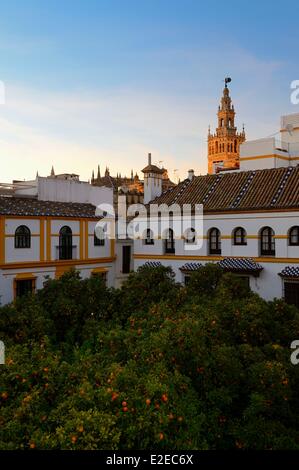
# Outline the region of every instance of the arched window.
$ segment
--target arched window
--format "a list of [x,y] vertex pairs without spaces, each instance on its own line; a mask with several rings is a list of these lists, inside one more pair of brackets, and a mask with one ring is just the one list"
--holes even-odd
[[224,125],[224,119],[222,118],[220,122],[220,127],[223,127]]
[[59,259],[61,260],[65,260],[72,259],[72,253],[73,249],[72,242],[72,232],[71,228],[67,226],[63,226],[60,230],[59,235]]
[[237,150],[237,140],[234,140],[234,151],[236,154]]
[[288,236],[289,241],[289,245],[294,246],[299,246],[299,226],[293,226],[289,231],[289,238]]
[[185,239],[185,243],[190,244],[195,244],[196,238],[196,232],[194,228],[192,227],[185,231],[184,237]]
[[275,233],[271,227],[265,227],[261,230],[260,235],[260,239],[261,247],[260,252],[261,250],[261,255],[267,255],[274,256],[275,254],[275,241],[274,237]]
[[152,230],[148,228],[146,231],[146,235],[144,239],[144,244],[147,245],[154,245],[153,233]]
[[241,227],[238,227],[234,230],[233,235],[233,241],[234,245],[247,245],[247,241],[246,234],[247,236],[245,229]]
[[209,254],[221,254],[221,234],[218,228],[211,228],[209,232]]
[[100,226],[98,227],[96,227],[94,233],[94,246],[104,246],[105,244],[105,233],[102,226],[101,228]]
[[216,151],[217,154],[218,152],[218,142],[217,140],[215,145]]
[[175,253],[175,246],[174,233],[172,229],[170,227],[167,232],[167,237],[164,242],[165,244],[165,253]]
[[15,248],[30,248],[31,246],[31,234],[30,230],[27,226],[21,225],[16,229],[15,234]]

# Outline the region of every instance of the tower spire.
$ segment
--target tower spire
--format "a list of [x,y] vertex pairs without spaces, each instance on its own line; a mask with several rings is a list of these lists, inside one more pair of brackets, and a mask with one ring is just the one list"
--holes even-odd
[[228,85],[231,81],[231,77],[227,77],[224,79],[225,85],[218,109],[218,126],[214,134],[208,131],[208,170],[209,174],[215,173],[218,168],[231,169],[235,169],[239,168],[239,145],[245,141],[245,131],[238,133],[235,124],[235,112],[230,95]]

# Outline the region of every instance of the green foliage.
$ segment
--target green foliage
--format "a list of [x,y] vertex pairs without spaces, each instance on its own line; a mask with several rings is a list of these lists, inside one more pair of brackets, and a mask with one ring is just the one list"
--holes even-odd
[[146,449],[155,450],[222,449],[299,449],[299,430],[297,420],[299,409],[299,369],[290,363],[290,343],[299,336],[299,311],[280,300],[266,302],[247,288],[238,277],[221,271],[212,264],[193,274],[187,287],[177,286],[170,268],[143,268],[132,274],[120,290],[107,289],[100,278],[81,279],[76,271],[67,273],[58,280],[48,280],[44,288],[36,295],[0,309],[0,334],[7,346],[6,366],[1,366],[0,401],[0,449]]

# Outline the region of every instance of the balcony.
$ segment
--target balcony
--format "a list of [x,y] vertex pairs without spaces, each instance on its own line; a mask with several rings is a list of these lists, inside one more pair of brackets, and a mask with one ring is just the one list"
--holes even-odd
[[58,245],[60,246],[56,246],[56,260],[68,260],[77,259],[77,246],[67,245]]

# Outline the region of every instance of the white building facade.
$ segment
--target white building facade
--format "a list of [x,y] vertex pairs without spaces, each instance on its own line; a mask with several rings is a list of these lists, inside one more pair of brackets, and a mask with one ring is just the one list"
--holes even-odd
[[96,206],[100,204],[113,205],[113,195],[111,190],[107,188],[93,188],[88,183],[80,182],[76,175],[61,175],[61,177],[45,178],[37,177],[34,181],[17,183],[4,186],[0,200],[0,304],[3,305],[28,292],[32,292],[43,287],[46,278],[58,278],[69,269],[74,268],[79,271],[82,279],[93,275],[99,275],[104,278],[108,286],[114,286],[115,276],[115,241],[108,239],[99,239],[95,234],[95,227],[101,216],[97,215]]
[[[283,298],[299,307],[299,114],[282,117],[281,141],[277,142],[273,139],[261,139],[257,141],[246,142],[240,146],[240,169],[216,174],[194,177],[190,176],[176,187],[159,195],[149,203],[159,205],[165,204],[169,207],[176,203],[182,210],[185,204],[192,205],[199,204],[203,205],[203,224],[201,232],[195,235],[201,239],[200,247],[193,246],[181,236],[176,237],[175,231],[165,234],[161,234],[155,239],[146,229],[142,236],[134,242],[134,270],[146,263],[160,264],[172,267],[179,282],[187,282],[192,271],[207,262],[218,263],[227,271],[231,271],[246,278],[252,290],[268,300],[275,298]],[[149,220],[143,222],[145,227]]]

